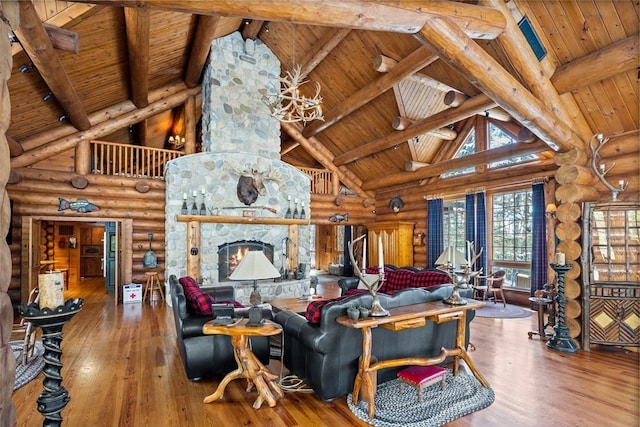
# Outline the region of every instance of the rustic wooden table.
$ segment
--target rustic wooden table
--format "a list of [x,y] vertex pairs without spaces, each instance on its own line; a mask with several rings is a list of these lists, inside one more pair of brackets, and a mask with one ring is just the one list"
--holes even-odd
[[267,319],[262,326],[247,326],[248,318],[240,318],[230,325],[214,325],[213,320],[203,324],[203,334],[208,335],[229,335],[231,339],[238,368],[225,376],[218,386],[215,392],[204,399],[204,403],[209,403],[223,397],[224,389],[233,379],[246,378],[248,382],[247,392],[251,391],[254,384],[259,395],[252,406],[258,410],[266,399],[270,407],[276,406],[276,399],[285,396],[277,381],[278,377],[270,372],[258,359],[251,350],[249,346],[249,338],[253,336],[272,336],[282,333],[281,326]]
[[315,300],[319,300],[326,299],[321,295],[315,295],[312,297],[297,297],[277,299],[267,301],[267,303],[271,305],[274,312],[284,311],[286,310],[291,311],[297,313],[305,313],[308,305],[311,301]]
[[[371,317],[364,319],[353,320],[346,316],[337,317],[337,322],[351,328],[361,329],[363,342],[363,349],[359,364],[359,371],[354,382],[352,397],[353,405],[357,404],[361,389],[362,393],[361,399],[368,404],[368,416],[373,419],[375,412],[375,397],[377,385],[377,370],[385,368],[409,365],[433,365],[443,362],[447,356],[454,356],[454,363],[453,374],[457,376],[460,357],[464,360],[474,375],[484,387],[488,387],[488,383],[476,368],[465,348],[466,311],[482,307],[484,303],[468,299],[466,305],[448,305],[440,301],[436,301],[399,307],[390,309],[390,315],[382,317]],[[439,356],[430,358],[409,357],[405,358],[377,361],[371,364],[372,346],[372,338],[371,329],[381,327],[394,331],[400,331],[424,326],[428,320],[440,323],[457,320],[455,349],[443,349]]]

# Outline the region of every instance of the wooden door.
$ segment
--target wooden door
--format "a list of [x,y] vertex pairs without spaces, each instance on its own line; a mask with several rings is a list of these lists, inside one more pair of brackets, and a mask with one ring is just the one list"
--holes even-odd
[[323,270],[328,270],[328,264],[337,262],[336,245],[336,226],[332,225],[326,225],[318,224],[316,227],[316,268]]
[[38,286],[38,275],[40,271],[41,253],[39,249],[42,226],[41,221],[35,220],[31,217],[22,217],[22,251],[21,280],[22,284],[21,291],[21,302],[26,304],[31,290]]

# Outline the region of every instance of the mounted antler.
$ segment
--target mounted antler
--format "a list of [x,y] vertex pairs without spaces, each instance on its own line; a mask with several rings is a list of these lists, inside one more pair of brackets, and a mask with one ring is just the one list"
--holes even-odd
[[[606,168],[603,162],[598,165],[600,157],[599,152],[602,147],[609,141],[609,138],[604,138],[603,134],[594,134],[590,140],[589,145],[592,152],[591,165],[595,174],[600,180],[612,193],[612,200],[616,202],[618,193],[625,191],[628,183],[623,180],[619,181],[619,187],[615,187],[607,181],[605,177],[608,172],[615,166],[615,161],[610,167]],[[594,140],[596,143],[594,146]]]
[[[378,297],[377,292],[384,282],[384,270],[381,268],[378,276],[368,275],[360,270],[357,265],[353,252],[353,244],[366,236],[363,235],[348,243],[349,255],[355,274],[366,287],[373,298],[372,306],[370,310],[370,315],[374,317],[389,316],[389,311],[382,307]],[[362,249],[366,251],[366,248]],[[372,280],[374,276],[376,278]]]

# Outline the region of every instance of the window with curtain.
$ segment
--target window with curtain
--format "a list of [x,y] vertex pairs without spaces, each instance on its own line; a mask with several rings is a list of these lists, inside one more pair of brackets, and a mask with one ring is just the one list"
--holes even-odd
[[465,222],[465,200],[459,200],[449,201],[444,203],[443,216],[444,247],[453,246],[466,256]]
[[492,263],[492,270],[506,270],[505,285],[530,290],[531,259],[532,255],[532,190],[525,190],[516,192],[497,194],[492,197]]

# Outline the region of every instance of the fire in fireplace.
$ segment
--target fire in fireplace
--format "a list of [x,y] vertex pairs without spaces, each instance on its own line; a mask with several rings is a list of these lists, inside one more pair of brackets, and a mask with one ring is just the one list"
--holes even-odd
[[273,245],[259,241],[251,241],[243,240],[224,244],[219,246],[218,251],[218,269],[219,273],[218,282],[230,281],[229,277],[233,272],[244,256],[249,250],[261,250],[269,260],[269,261],[273,263]]

